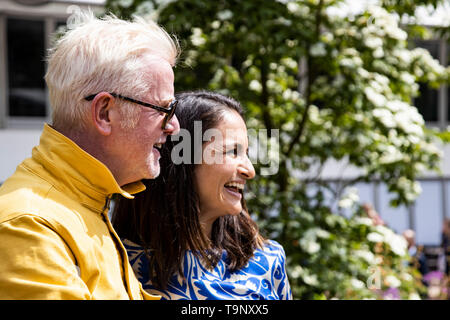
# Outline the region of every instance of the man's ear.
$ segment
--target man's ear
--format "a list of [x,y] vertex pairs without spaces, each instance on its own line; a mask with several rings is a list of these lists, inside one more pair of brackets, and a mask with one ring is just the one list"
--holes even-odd
[[101,92],[92,100],[91,105],[91,115],[94,126],[100,134],[106,136],[111,134],[112,128],[112,119],[111,115],[115,102],[115,98],[106,92]]

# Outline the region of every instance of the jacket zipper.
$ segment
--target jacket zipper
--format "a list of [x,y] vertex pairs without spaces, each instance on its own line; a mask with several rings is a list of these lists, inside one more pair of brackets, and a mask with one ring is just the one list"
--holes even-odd
[[110,204],[112,196],[111,194],[111,196],[107,196],[104,207],[103,206],[102,213],[102,217],[104,221],[107,225],[111,236],[115,244],[121,260],[122,276],[122,280],[124,284],[125,288],[130,300],[132,299],[132,296],[128,289],[128,284],[125,265],[125,261],[121,247],[118,241],[120,241],[115,235],[113,231],[115,231],[114,230],[110,221],[108,215],[110,208]]

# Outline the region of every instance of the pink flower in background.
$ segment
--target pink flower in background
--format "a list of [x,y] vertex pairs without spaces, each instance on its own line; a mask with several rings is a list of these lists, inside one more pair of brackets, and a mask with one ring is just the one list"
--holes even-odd
[[400,300],[400,293],[398,289],[397,288],[393,288],[391,287],[383,292],[383,299],[386,300]]
[[444,274],[440,271],[434,271],[430,272],[425,275],[424,274],[423,280],[427,282],[428,284],[435,283],[440,283],[444,276]]

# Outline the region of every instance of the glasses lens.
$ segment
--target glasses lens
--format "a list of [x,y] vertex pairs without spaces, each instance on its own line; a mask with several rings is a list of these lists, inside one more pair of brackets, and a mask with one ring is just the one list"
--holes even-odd
[[170,112],[171,113],[167,114],[163,121],[162,127],[164,130],[166,126],[168,121],[170,121],[175,113],[175,110],[178,102],[179,101],[175,100],[171,102],[169,106]]

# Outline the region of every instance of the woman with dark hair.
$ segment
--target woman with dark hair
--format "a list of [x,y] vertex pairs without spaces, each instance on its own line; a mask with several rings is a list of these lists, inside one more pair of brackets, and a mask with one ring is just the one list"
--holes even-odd
[[144,289],[153,294],[161,295],[163,299],[293,299],[285,270],[285,254],[283,249],[276,241],[265,240],[259,233],[257,226],[248,213],[243,192],[246,181],[254,177],[255,171],[248,157],[248,137],[242,109],[239,103],[233,99],[217,93],[199,91],[177,94],[178,105],[175,112],[180,124],[180,135],[169,138],[160,151],[161,174],[155,179],[145,181],[147,190],[136,195],[134,199],[119,199],[115,206],[113,217],[114,228],[122,239],[127,250],[130,262]]

